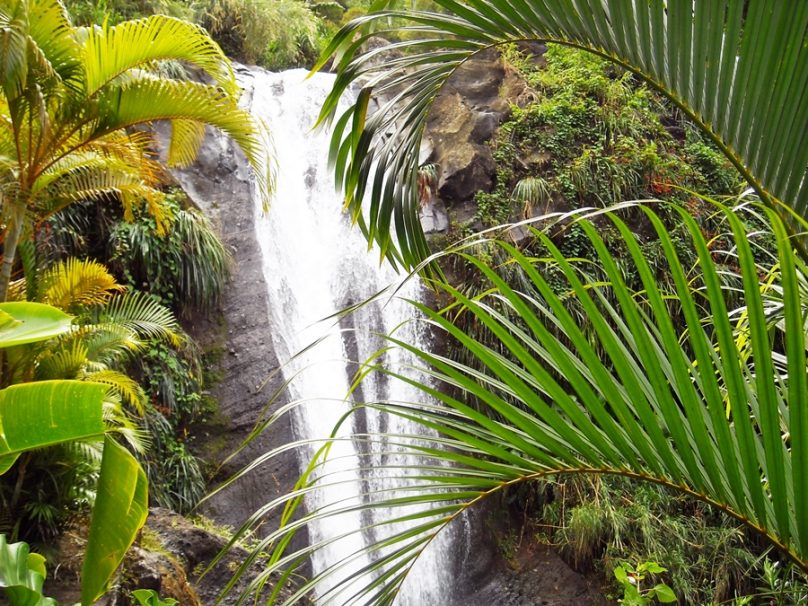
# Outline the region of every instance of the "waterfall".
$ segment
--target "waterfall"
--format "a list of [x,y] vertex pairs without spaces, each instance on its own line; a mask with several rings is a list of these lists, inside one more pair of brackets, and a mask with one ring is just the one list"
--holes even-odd
[[[333,76],[320,73],[306,80],[306,71],[294,70],[276,74],[251,67],[244,86],[252,89],[251,111],[270,126],[277,163],[277,187],[268,215],[256,201],[256,227],[268,292],[272,340],[282,363],[330,330],[331,335],[285,368],[292,398],[308,402],[296,410],[293,422],[298,439],[325,438],[351,406],[343,401],[356,368],[344,360],[363,360],[381,347],[383,341],[373,333],[387,333],[413,315],[413,308],[398,300],[366,306],[333,329],[334,321],[320,322],[337,311],[368,298],[382,288],[400,279],[386,263],[380,265],[378,251],[368,251],[367,243],[343,212],[327,163],[329,133],[311,132],[317,113],[333,81]],[[334,485],[306,503],[309,510],[338,502],[342,507],[357,502],[370,490],[397,489],[379,468],[397,454],[377,446],[368,454],[377,470],[360,473],[355,471],[362,444],[342,439],[334,444],[324,471]],[[446,606],[452,603],[451,535],[444,531],[420,557],[398,597],[397,606]],[[362,569],[369,561],[349,557],[374,538],[371,529],[349,535],[316,552],[311,565],[315,573],[337,562],[345,562],[344,574]],[[385,512],[363,514],[345,513],[308,529],[310,541],[324,541],[344,534],[346,529],[367,528],[382,519]],[[356,397],[365,401],[395,400],[410,401],[425,397],[402,381],[373,377],[364,382]],[[403,420],[369,412],[354,416],[352,425],[344,424],[341,437],[350,437],[352,432],[414,433],[415,429]],[[320,589],[321,602],[342,606],[363,581],[328,594],[329,585]],[[416,323],[408,323],[398,335],[422,347],[428,347],[428,336],[419,333]],[[412,298],[423,298],[422,287],[413,281],[406,294]]]

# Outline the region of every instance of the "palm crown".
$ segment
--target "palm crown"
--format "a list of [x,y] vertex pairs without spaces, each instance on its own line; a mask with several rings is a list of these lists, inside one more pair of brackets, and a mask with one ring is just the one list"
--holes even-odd
[[[259,187],[267,194],[269,171],[260,130],[248,112],[238,107],[238,89],[228,59],[200,27],[161,15],[110,26],[74,27],[58,0],[27,0],[0,3],[3,46],[0,56],[0,83],[4,92],[0,102],[3,127],[0,131],[0,178],[4,224],[4,263],[0,278],[0,299],[5,297],[18,243],[29,213],[39,220],[78,199],[118,197],[126,208],[143,199],[152,213],[161,220],[159,183],[160,169],[152,136],[140,127],[162,119],[171,122],[171,135],[166,157],[169,165],[186,165],[196,157],[207,124],[223,131],[237,143],[255,169]],[[167,61],[176,61],[201,72],[210,84],[156,76],[155,69]]]

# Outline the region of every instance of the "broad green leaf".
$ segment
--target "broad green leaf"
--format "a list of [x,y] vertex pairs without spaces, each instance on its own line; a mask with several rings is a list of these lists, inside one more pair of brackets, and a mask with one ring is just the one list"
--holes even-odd
[[132,592],[133,597],[137,600],[140,606],[175,606],[179,603],[172,598],[161,599],[156,591],[149,589],[150,590],[142,589],[138,589]]
[[653,589],[653,594],[659,602],[664,603],[672,603],[677,601],[676,595],[670,587],[664,584],[657,584]]
[[5,535],[0,534],[0,595],[4,595],[8,602],[9,606],[56,606],[55,600],[42,596],[42,589],[46,574],[44,563],[44,559],[41,555],[29,553],[29,546],[23,542],[8,544]]
[[45,304],[30,302],[8,302],[0,304],[0,348],[46,340],[67,332],[71,327],[72,317],[56,308]]
[[32,449],[41,448],[65,442],[96,437],[100,438],[104,431],[102,408],[105,386],[93,383],[74,381],[42,381],[15,385],[0,391],[0,474],[8,470],[20,453]]
[[661,573],[666,572],[667,569],[661,566],[655,562],[648,562],[640,566],[641,571],[644,567],[644,569],[653,574],[657,574]]
[[105,592],[109,581],[144,523],[148,514],[148,486],[145,473],[133,456],[107,435],[105,442],[96,500],[93,510],[89,535],[82,572],[81,602],[83,606],[89,606]]
[[641,595],[635,586],[630,584],[624,584],[624,596],[620,603],[624,606],[646,606],[646,602]]

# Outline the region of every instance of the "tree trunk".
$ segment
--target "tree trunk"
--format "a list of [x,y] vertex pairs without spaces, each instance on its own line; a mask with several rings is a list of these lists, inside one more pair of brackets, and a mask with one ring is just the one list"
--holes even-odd
[[7,229],[4,240],[3,263],[0,269],[0,302],[5,302],[12,271],[16,256],[17,247],[21,236],[25,214],[25,206],[18,203],[12,203],[10,206],[11,213],[10,222]]

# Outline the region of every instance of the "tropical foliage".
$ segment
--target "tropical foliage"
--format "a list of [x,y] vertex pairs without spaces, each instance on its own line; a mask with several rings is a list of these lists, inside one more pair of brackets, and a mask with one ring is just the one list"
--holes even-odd
[[[204,135],[204,125],[216,126],[234,139],[255,168],[259,187],[266,191],[270,177],[259,130],[249,114],[237,106],[238,90],[230,64],[218,46],[196,25],[159,15],[111,26],[73,27],[60,1],[5,2],[0,8],[4,40],[1,77],[4,94],[0,110],[3,116],[2,165],[3,266],[0,272],[0,299],[4,300],[16,258],[18,244],[31,217],[39,221],[76,200],[117,197],[129,211],[143,200],[159,223],[165,220],[159,183],[160,169],[154,154],[152,137],[139,127],[160,120],[170,121],[172,129],[166,157],[169,165],[185,165],[193,160]],[[154,76],[152,68],[170,60],[198,68],[212,80],[212,85]]]
[[[177,323],[170,311],[145,294],[136,292],[126,293],[104,266],[92,261],[71,258],[55,264],[40,274],[29,273],[29,278],[12,283],[10,290],[12,297],[28,295],[74,315],[73,322],[68,331],[49,340],[17,347],[5,353],[4,383],[15,383],[63,379],[89,381],[105,386],[103,409],[106,428],[120,436],[141,459],[147,455],[150,438],[142,429],[146,398],[142,387],[123,371],[128,363],[144,352],[149,344],[161,341],[179,342]],[[79,444],[72,443],[28,454],[0,485],[0,499],[4,504],[4,520],[0,520],[0,527],[6,526],[12,534],[30,541],[49,541],[60,529],[66,517],[74,514],[76,509],[93,502],[100,469],[102,448],[99,443]]]
[[211,313],[221,301],[229,271],[231,255],[217,235],[209,219],[201,212],[183,201],[179,195],[172,192],[165,197],[165,204],[172,217],[169,233],[162,234],[156,221],[146,213],[135,213],[135,221],[117,221],[111,226],[107,239],[109,251],[103,251],[113,271],[117,272],[130,287],[145,290],[183,317],[189,319],[195,315]]
[[[156,221],[146,211],[135,211],[133,222],[125,221],[121,209],[90,202],[77,204],[53,216],[37,233],[37,257],[41,263],[53,263],[66,256],[88,256],[106,264],[128,290],[144,293],[170,309],[192,327],[212,317],[223,295],[230,264],[230,255],[208,219],[178,190],[167,191],[164,202],[172,217],[169,232],[160,236]],[[135,356],[126,356],[122,369],[137,382],[145,397],[142,417],[135,421],[149,439],[149,448],[137,455],[150,481],[152,503],[181,512],[192,510],[206,489],[204,463],[192,453],[196,436],[192,429],[213,419],[217,404],[208,391],[217,374],[205,356],[216,357],[218,349],[205,353],[190,336],[183,334],[179,342],[163,339],[145,339]]]
[[[96,383],[59,380],[23,383],[0,389],[0,473],[6,473],[19,457],[33,450],[62,443],[104,438],[104,446],[98,490],[92,517],[83,569],[81,602],[83,606],[91,604],[102,595],[112,574],[119,564],[147,515],[148,501],[145,473],[129,452],[107,436],[103,414],[103,399],[106,388]],[[18,347],[59,336],[70,329],[70,317],[48,305],[26,302],[0,304],[0,347],[6,354]]]
[[[296,568],[324,544],[290,548],[291,537],[310,523],[351,511],[390,510],[389,518],[373,526],[374,543],[315,573],[285,604],[313,595],[323,604],[347,603],[391,604],[414,561],[440,531],[476,503],[511,486],[560,474],[607,474],[660,484],[716,507],[765,537],[799,568],[808,571],[808,494],[802,480],[808,463],[806,413],[805,258],[797,252],[803,248],[808,197],[803,171],[808,155],[808,108],[795,93],[808,83],[805,39],[808,7],[739,0],[704,3],[658,1],[629,3],[613,0],[506,2],[437,0],[445,14],[380,10],[343,28],[321,61],[334,54],[338,77],[320,118],[336,121],[331,157],[353,219],[390,260],[432,276],[445,255],[458,257],[478,273],[485,286],[473,297],[438,279],[432,283],[447,305],[441,312],[413,303],[434,329],[466,350],[473,364],[420,349],[389,335],[388,345],[408,352],[415,368],[387,369],[384,351],[366,365],[357,381],[377,372],[414,385],[427,397],[421,402],[369,402],[359,405],[399,415],[437,434],[433,443],[424,443],[421,435],[358,435],[364,449],[402,449],[412,456],[405,464],[390,463],[390,474],[411,480],[414,465],[421,484],[396,497],[383,490],[325,508],[300,512],[306,496],[342,480],[316,473],[331,449],[327,440],[294,492],[269,504],[244,525],[248,529],[270,510],[283,509],[282,526],[259,543],[252,557],[273,547],[266,574]],[[715,205],[726,226],[720,237],[708,232],[682,207],[623,206],[605,211],[575,211],[544,224],[533,235],[546,252],[532,257],[506,241],[472,240],[432,259],[420,226],[419,152],[429,104],[461,62],[484,48],[524,38],[576,46],[619,64],[668,97],[734,165],[762,202],[763,229],[750,230],[732,208]],[[414,38],[393,46],[405,52],[397,58],[375,61],[381,49],[359,52],[366,40],[400,18]],[[563,230],[575,230],[598,262],[563,255],[555,240]],[[613,229],[640,283],[630,287],[625,266],[600,235]],[[458,316],[491,332],[499,343],[487,346],[457,327]],[[755,236],[769,231],[777,252],[774,260],[762,261]],[[357,82],[362,90],[347,111],[337,116],[338,98]],[[567,307],[572,299],[587,315],[587,330]],[[675,238],[662,214],[672,213],[682,230]],[[383,96],[381,110],[367,111],[372,94]],[[656,268],[663,265],[673,280],[660,285]],[[743,293],[743,307],[729,307],[733,291]],[[644,244],[649,238],[659,242],[653,258]],[[519,193],[540,193],[535,182]],[[647,229],[636,230],[636,211]],[[503,280],[504,269],[518,278]]]
[[111,24],[155,14],[163,14],[193,22],[205,28],[228,56],[237,61],[258,65],[275,70],[299,67],[309,67],[315,63],[320,51],[340,25],[354,17],[365,13],[373,1],[367,0],[241,0],[215,1],[211,0],[65,0],[65,4],[78,24],[99,24],[107,20]]
[[[783,203],[804,217],[808,214],[808,189],[804,177],[808,144],[802,135],[808,122],[808,109],[797,92],[805,89],[808,73],[804,40],[808,7],[759,1],[729,0],[701,3],[656,1],[634,5],[615,0],[544,0],[533,2],[437,0],[436,4],[447,13],[381,11],[347,25],[334,39],[322,58],[321,65],[333,54],[336,58],[337,82],[322,110],[321,120],[336,119],[339,98],[354,82],[363,82],[357,100],[336,120],[331,155],[351,215],[388,258],[409,268],[430,254],[418,220],[418,166],[420,145],[429,106],[450,75],[466,58],[489,46],[526,39],[565,44],[581,48],[617,63],[665,95],[717,145],[768,205]],[[358,54],[363,42],[373,35],[384,35],[390,19],[401,19],[416,38],[397,45],[409,52],[381,64],[373,60],[381,50]],[[389,97],[380,110],[368,115],[370,93]],[[365,211],[361,205],[366,192],[370,201]]]

